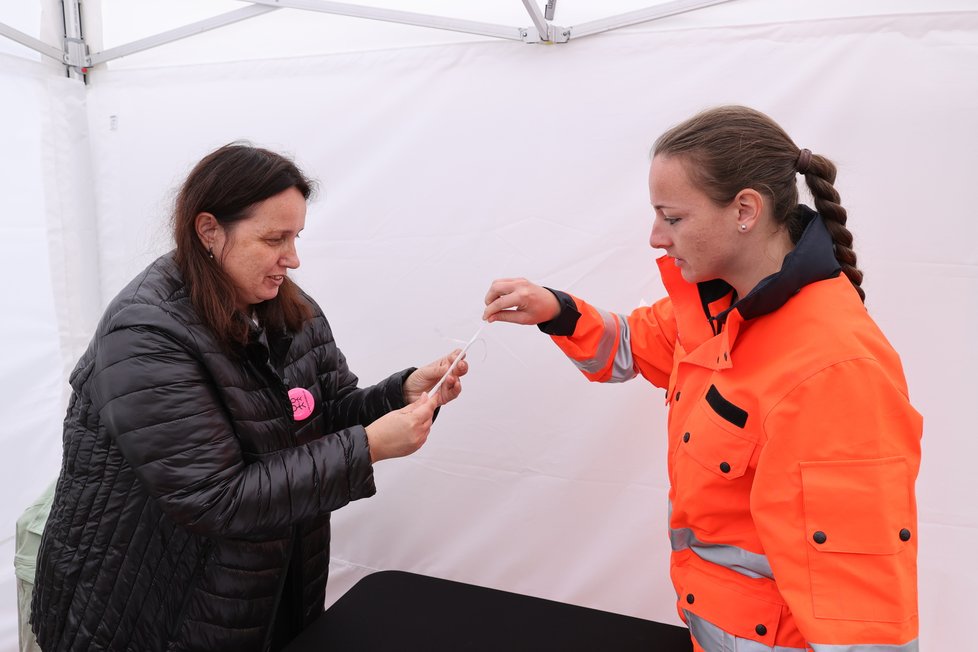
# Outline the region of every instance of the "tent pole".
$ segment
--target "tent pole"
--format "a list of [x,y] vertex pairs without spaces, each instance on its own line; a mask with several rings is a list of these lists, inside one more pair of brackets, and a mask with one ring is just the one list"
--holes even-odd
[[572,37],[580,37],[654,20],[669,16],[687,12],[731,1],[732,0],[674,0],[644,9],[625,13],[603,19],[582,23],[571,28]]
[[410,12],[321,0],[242,0],[257,5],[266,5],[276,7],[284,7],[405,24],[514,40],[525,40],[526,30],[516,27]]
[[4,36],[29,48],[43,55],[63,63],[65,62],[65,53],[61,50],[16,29],[4,23],[0,23],[0,36]]
[[542,41],[551,41],[551,27],[539,7],[534,0],[521,0],[530,17]]
[[80,0],[62,0],[62,4],[64,20],[64,61],[67,67],[67,73],[70,78],[85,81],[87,70],[91,64],[88,57],[88,47],[85,42],[82,27]]
[[95,53],[90,57],[90,65],[94,65],[202,33],[220,27],[274,11],[277,7],[246,6],[242,8],[142,39]]

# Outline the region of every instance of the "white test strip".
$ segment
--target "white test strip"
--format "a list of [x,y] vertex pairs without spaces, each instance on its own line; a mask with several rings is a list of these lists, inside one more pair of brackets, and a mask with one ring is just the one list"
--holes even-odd
[[453,370],[456,365],[462,358],[466,352],[478,337],[489,322],[484,322],[470,339],[463,347],[458,356],[454,359],[445,373],[433,387],[428,392],[429,396],[436,394],[443,382]]

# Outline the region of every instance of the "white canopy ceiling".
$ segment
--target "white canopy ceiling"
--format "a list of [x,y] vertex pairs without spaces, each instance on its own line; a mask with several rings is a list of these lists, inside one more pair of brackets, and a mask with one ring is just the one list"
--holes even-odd
[[[148,67],[303,56],[474,41],[498,38],[539,42],[541,20],[549,8],[553,18],[542,26],[559,28],[552,40],[562,42],[612,29],[657,30],[815,20],[845,17],[978,10],[975,0],[933,0],[925,4],[912,0],[864,0],[856,4],[847,0],[637,0],[473,0],[352,0],[340,3],[324,0],[86,0],[80,8],[81,27],[91,62],[113,68]],[[44,0],[40,3],[6,3],[0,12],[0,51],[38,60],[43,44],[48,55],[64,48],[62,0]],[[69,14],[79,0],[63,0]],[[233,18],[239,22],[220,24]],[[416,24],[442,25],[436,28]]]

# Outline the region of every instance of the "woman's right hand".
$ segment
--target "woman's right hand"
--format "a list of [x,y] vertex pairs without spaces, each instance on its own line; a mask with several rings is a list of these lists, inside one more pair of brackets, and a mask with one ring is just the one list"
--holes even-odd
[[485,298],[486,308],[482,318],[489,322],[501,321],[520,324],[532,325],[552,320],[560,314],[560,305],[555,295],[550,291],[523,278],[506,278],[493,281]]
[[390,458],[406,456],[418,450],[426,441],[431,428],[434,410],[438,407],[437,399],[425,393],[419,399],[401,409],[391,411],[365,427],[371,458],[371,463]]

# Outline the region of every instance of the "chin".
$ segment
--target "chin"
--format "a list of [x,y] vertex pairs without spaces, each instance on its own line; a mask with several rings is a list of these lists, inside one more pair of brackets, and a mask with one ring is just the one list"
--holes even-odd
[[260,303],[272,300],[276,298],[278,294],[277,290],[276,292],[263,293],[262,295],[257,296],[257,303]]

